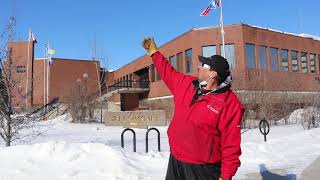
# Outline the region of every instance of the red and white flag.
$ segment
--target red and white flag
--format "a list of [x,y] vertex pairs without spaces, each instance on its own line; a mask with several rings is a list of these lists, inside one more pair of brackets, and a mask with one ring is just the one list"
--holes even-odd
[[221,3],[221,0],[212,0],[208,6],[200,15],[201,16],[205,16],[209,14],[212,9],[217,9],[215,8],[220,7]]
[[31,41],[35,43],[37,43],[36,37],[34,36],[33,32],[30,31],[29,34],[29,41]]

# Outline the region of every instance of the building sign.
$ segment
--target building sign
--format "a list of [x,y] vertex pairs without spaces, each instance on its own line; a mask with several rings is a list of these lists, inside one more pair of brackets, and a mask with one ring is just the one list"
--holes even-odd
[[111,112],[107,112],[105,116],[105,124],[108,126],[122,126],[126,128],[146,128],[149,126],[166,126],[167,124],[165,116],[165,111],[160,110],[156,110],[152,111],[147,110],[145,111],[131,111]]

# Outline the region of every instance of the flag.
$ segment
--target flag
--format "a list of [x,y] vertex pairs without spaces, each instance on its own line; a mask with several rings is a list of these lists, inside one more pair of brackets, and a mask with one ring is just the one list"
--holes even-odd
[[49,58],[48,64],[49,62],[49,65],[53,65],[54,63],[51,56]]
[[47,53],[50,55],[56,54],[56,51],[52,49],[49,48]]
[[212,9],[217,9],[215,8],[220,7],[221,3],[221,0],[212,0],[208,6],[200,15],[201,16],[205,16],[209,14]]
[[52,55],[57,53],[56,52],[56,51],[52,49],[48,48],[47,52],[48,56],[48,61],[49,65],[53,65],[54,63],[52,59]]
[[37,41],[34,35],[34,33],[30,31],[29,34],[29,41],[31,41],[35,43],[37,43]]

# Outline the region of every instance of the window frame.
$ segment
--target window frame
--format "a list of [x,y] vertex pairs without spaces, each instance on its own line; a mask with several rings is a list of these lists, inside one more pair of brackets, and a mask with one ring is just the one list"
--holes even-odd
[[[177,69],[177,59],[176,55],[172,55],[174,56],[170,56],[168,59],[170,64],[176,69]],[[173,65],[172,59],[174,59],[174,63]]]
[[[201,47],[203,48],[201,50],[203,51],[201,52],[203,57],[210,57],[214,55],[218,55],[217,54],[217,45],[206,45]],[[215,50],[213,54],[213,55],[209,56],[205,56],[204,51],[205,48],[209,48],[210,47],[214,47],[214,51]]]
[[[316,58],[316,54],[314,53],[310,53],[309,56],[310,69],[310,73],[312,74],[316,74],[317,73]],[[311,57],[313,54],[313,65],[311,64],[312,60],[311,62]],[[312,70],[312,66],[314,69],[315,70]]]
[[[299,52],[294,50],[290,50],[291,65],[292,72],[299,72]],[[293,53],[296,53],[296,59],[293,59]],[[292,63],[295,61],[296,61],[296,64]],[[296,70],[295,68],[296,66]]]
[[[257,68],[256,57],[256,45],[251,43],[245,43],[245,53],[246,63],[246,67],[249,69],[255,69]],[[253,66],[254,67],[250,66],[249,61],[248,51],[247,47],[249,47],[249,46],[253,47],[253,57],[252,64],[253,62]]]
[[[289,50],[287,49],[281,49],[281,53],[280,53],[281,55],[281,59],[280,57],[281,61],[281,71],[284,72],[289,72]],[[285,52],[286,54],[286,61],[284,61],[285,57],[284,59],[283,53]],[[287,63],[285,67],[284,64],[284,63]]]
[[[279,48],[274,47],[270,47],[270,52],[269,50],[271,62],[271,67],[272,71],[277,72],[279,72]],[[274,56],[273,51],[274,50],[276,50],[276,56]],[[273,58],[276,57],[276,59]],[[274,63],[276,62],[277,64]],[[274,68],[276,67],[277,69]]]
[[[268,47],[264,45],[260,45],[258,46],[259,56],[259,69],[268,70],[268,54],[267,56],[268,52]],[[261,57],[261,51],[264,47],[264,54],[265,52],[264,56],[265,60],[264,59],[265,63],[265,67],[262,67],[261,59],[262,55]]]
[[[192,63],[193,50],[194,49],[190,48],[186,50],[185,51],[185,68],[186,66],[185,71],[187,73],[192,73],[193,71],[193,61]],[[191,56],[190,56],[186,53],[190,52],[191,50]]]
[[26,67],[25,66],[19,65],[20,66],[16,66],[16,73],[26,73]]
[[[231,60],[232,59],[228,58],[227,53],[228,55],[227,51],[226,50],[226,55],[227,57],[225,57],[227,60],[229,64],[230,68],[231,69],[235,69],[236,63],[236,48],[235,43],[227,43],[229,44],[225,44],[225,47],[229,46],[233,46],[233,57],[235,57]],[[222,54],[222,46],[223,46],[221,43],[220,48],[220,54]],[[226,47],[225,51],[226,49],[227,49]]]
[[[301,72],[305,74],[307,74],[309,72],[308,63],[308,53],[306,52],[301,52],[300,56],[301,58]],[[305,54],[305,62],[303,62],[303,54]],[[305,67],[303,66],[305,63]],[[305,70],[307,71],[304,71]]]

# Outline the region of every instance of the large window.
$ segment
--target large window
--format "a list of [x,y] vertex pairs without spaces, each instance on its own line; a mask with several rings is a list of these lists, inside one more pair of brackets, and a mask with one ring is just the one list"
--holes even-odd
[[278,49],[276,48],[270,48],[271,54],[272,69],[274,71],[279,71],[278,58]]
[[282,71],[287,72],[289,71],[289,67],[288,54],[288,50],[284,49],[282,49],[281,52],[281,60],[282,64],[281,62]]
[[[230,69],[235,67],[235,48],[234,44],[226,44],[225,47],[226,58],[225,56],[226,60],[227,59],[230,66]],[[222,57],[223,55],[222,48],[222,44],[220,47],[220,50]]]
[[193,66],[192,65],[192,49],[189,49],[185,51],[185,56],[186,62],[185,60],[186,64],[186,73],[191,73],[192,71]]
[[310,57],[310,69],[311,73],[316,73],[316,59],[315,61],[316,55],[314,54],[310,54],[309,59]]
[[176,56],[171,56],[170,58],[169,56],[169,61],[172,66],[176,69],[177,69],[177,67]]
[[296,51],[291,51],[291,55],[292,69],[293,72],[299,72],[298,57],[298,52]]
[[124,77],[123,75],[122,80],[121,86],[123,87],[127,84],[125,84],[126,80],[125,82],[125,75]]
[[303,52],[301,54],[301,61],[302,73],[308,73],[307,57],[307,53]]
[[[132,87],[132,82],[133,84],[132,79],[133,81],[133,77],[132,73],[129,74],[129,78],[130,82],[129,80],[129,86]],[[154,75],[154,66],[152,63],[153,67],[153,77]],[[154,80],[153,81],[154,83]]]
[[126,75],[125,80],[125,86],[128,87],[129,85],[129,75]]
[[216,55],[216,46],[212,45],[213,46],[206,46],[202,47],[202,56],[205,57],[210,57],[214,55]]
[[266,69],[268,68],[267,61],[267,47],[263,46],[260,46],[259,49],[259,58],[260,68],[262,69]]
[[118,87],[122,86],[121,85],[121,78],[119,78],[117,84]]
[[155,80],[157,81],[161,80],[160,76],[157,70],[155,69],[156,74],[155,75]]
[[150,75],[150,80],[151,82],[155,82],[155,69],[154,64],[151,64],[150,67],[150,73],[149,71]]
[[255,57],[255,46],[252,44],[247,44],[245,45],[246,53],[247,66],[249,69],[256,68]]
[[176,55],[177,59],[177,71],[182,72],[183,72],[183,53],[181,53],[183,52],[179,53]]

